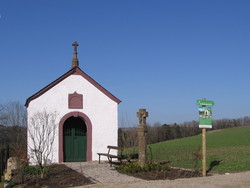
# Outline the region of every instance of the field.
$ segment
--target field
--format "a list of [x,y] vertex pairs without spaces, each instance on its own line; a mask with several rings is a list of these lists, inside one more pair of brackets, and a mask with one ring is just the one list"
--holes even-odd
[[[207,131],[207,169],[213,173],[219,173],[234,172],[250,170],[250,126],[246,126],[244,127],[240,127],[224,129],[212,131]],[[201,144],[202,140],[201,135],[179,139],[153,144],[148,146],[148,158],[154,161],[170,161],[170,166],[180,167],[187,168],[201,168],[201,160],[197,160],[201,155]],[[196,160],[194,159],[196,155]]]

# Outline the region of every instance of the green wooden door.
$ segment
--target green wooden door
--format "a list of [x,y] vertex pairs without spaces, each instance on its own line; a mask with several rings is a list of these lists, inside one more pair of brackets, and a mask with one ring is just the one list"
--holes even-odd
[[79,118],[75,118],[73,117],[66,120],[66,121],[64,125],[64,160],[65,162],[69,162],[86,161],[87,141],[86,126],[84,122],[84,121]]

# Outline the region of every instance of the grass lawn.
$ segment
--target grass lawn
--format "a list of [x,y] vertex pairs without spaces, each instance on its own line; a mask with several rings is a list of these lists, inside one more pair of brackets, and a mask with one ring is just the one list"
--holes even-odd
[[[213,162],[213,167],[211,172],[225,173],[226,172],[233,172],[250,170],[250,126],[246,126],[242,127],[238,127],[218,130],[212,131],[207,131],[207,169],[209,168],[211,163]],[[193,153],[198,151],[200,147],[200,155],[202,150],[201,146],[202,142],[202,138],[201,135],[179,139],[153,144],[148,146],[148,158],[152,158],[153,161],[171,161],[170,165],[173,166],[187,168],[194,168],[195,164],[194,157]],[[198,168],[201,168],[201,159],[198,163]]]

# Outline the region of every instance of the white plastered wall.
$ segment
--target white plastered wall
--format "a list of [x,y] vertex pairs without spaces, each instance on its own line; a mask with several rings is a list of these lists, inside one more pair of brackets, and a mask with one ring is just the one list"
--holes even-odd
[[[60,121],[63,116],[71,112],[75,112],[76,111],[81,112],[88,116],[92,124],[92,160],[98,160],[97,152],[107,152],[107,145],[112,145],[117,146],[118,140],[118,104],[103,93],[88,81],[79,75],[71,75],[37,98],[30,102],[27,110],[28,112],[28,121],[35,114],[41,112],[45,110],[49,113],[52,112],[56,112],[57,114],[56,122],[58,126]],[[68,109],[68,94],[72,94],[72,93],[76,92],[83,95],[83,109]],[[53,146],[53,157],[52,162],[59,162],[58,154],[59,150],[58,127],[56,130],[56,137]],[[31,146],[31,141],[32,140],[28,139],[28,145]]]

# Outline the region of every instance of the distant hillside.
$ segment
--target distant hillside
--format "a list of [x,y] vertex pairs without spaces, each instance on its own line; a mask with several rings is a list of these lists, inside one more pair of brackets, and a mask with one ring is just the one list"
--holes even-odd
[[[147,142],[148,144],[152,144],[176,139],[181,138],[199,135],[201,133],[201,129],[199,127],[199,122],[197,121],[192,121],[188,122],[185,122],[181,124],[173,123],[175,124],[164,124],[156,123],[152,126],[148,125]],[[128,147],[134,147],[138,146],[137,140],[138,141],[136,130],[136,127],[132,127],[128,128],[119,128],[118,131],[118,144],[119,146]],[[250,125],[250,117],[246,116],[247,117],[243,117],[235,119],[225,119],[213,120],[213,130],[229,128],[235,127],[246,126]]]
[[[212,164],[220,163],[212,167],[212,171],[217,172],[232,172],[239,171],[250,170],[250,126],[244,126],[242,127],[237,127],[218,130],[207,132],[207,169],[213,161],[216,161]],[[153,160],[164,161],[171,161],[170,165],[175,166],[189,168],[193,168],[195,164],[194,157],[194,153],[202,153],[196,151],[201,150],[201,135],[189,137],[173,140],[168,141],[149,145],[149,159],[151,155]],[[201,162],[199,162],[199,167],[201,167]],[[150,153],[151,150],[152,155]]]

